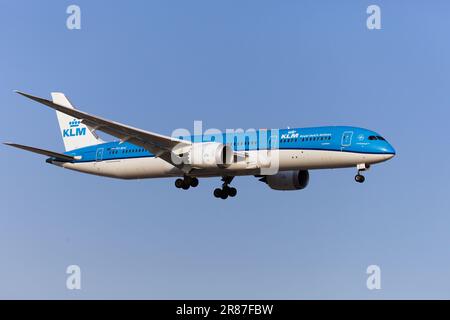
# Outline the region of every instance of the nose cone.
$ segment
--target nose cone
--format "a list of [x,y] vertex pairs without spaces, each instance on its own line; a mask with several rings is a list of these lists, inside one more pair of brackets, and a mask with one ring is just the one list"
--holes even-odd
[[396,153],[395,149],[390,144],[386,142],[387,143],[380,148],[383,153],[385,154],[386,160],[390,159],[394,157]]

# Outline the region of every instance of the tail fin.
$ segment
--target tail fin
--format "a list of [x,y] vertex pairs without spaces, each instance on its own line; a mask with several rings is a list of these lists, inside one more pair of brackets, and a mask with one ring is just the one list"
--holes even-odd
[[[95,145],[103,142],[96,134],[94,129],[91,128],[82,123],[80,119],[77,119],[56,110],[57,117],[59,124],[65,148],[66,151],[68,151],[92,145]],[[53,104],[54,103],[70,108],[74,108],[67,98],[63,93],[51,92]]]

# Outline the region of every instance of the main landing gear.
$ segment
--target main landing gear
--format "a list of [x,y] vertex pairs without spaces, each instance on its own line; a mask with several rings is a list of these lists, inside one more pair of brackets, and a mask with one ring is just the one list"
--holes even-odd
[[355,177],[355,181],[359,183],[363,183],[365,181],[365,177],[360,173],[362,172],[369,169],[369,165],[363,164],[358,164],[357,167],[358,171],[356,176]]
[[216,198],[227,199],[229,195],[231,197],[235,197],[237,193],[237,189],[229,186],[234,177],[228,177],[228,176],[222,178],[223,184],[222,183],[222,188],[216,188],[213,193]]
[[192,187],[194,188],[198,186],[199,182],[199,181],[196,177],[184,176],[184,178],[182,179],[180,178],[176,179],[175,184],[176,187],[179,188],[186,190]]

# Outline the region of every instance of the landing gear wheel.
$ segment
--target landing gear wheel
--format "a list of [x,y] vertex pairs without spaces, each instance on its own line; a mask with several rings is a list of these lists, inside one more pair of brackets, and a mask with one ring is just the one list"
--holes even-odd
[[182,188],[183,184],[184,184],[184,180],[179,178],[177,180],[176,178],[175,184],[176,188]]
[[355,181],[359,183],[363,183],[365,181],[365,177],[363,175],[359,174],[358,173],[355,177]]
[[183,181],[182,187],[181,188],[185,190],[188,190],[190,188],[190,184],[186,181]]
[[199,183],[199,180],[195,177],[184,176],[184,178],[182,179],[180,178],[176,179],[175,184],[176,187],[179,188],[186,190],[190,188],[191,187],[197,187]]
[[198,186],[199,182],[199,181],[196,177],[192,177],[190,181],[190,186],[195,188],[196,187]]
[[229,195],[231,197],[232,197],[236,196],[237,192],[236,188],[230,187],[229,186],[234,177],[232,176],[224,176],[226,177],[222,177],[223,185],[222,183],[222,188],[216,188],[214,191],[214,195],[216,198],[227,199]]
[[218,188],[216,188],[213,193],[216,198],[220,198],[222,195],[222,189]]
[[237,193],[237,189],[233,187],[230,188],[229,187],[227,191],[229,196],[231,197],[235,197]]

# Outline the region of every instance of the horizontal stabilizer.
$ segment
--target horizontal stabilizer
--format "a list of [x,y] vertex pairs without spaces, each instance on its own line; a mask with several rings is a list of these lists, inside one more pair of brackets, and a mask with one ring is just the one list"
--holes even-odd
[[47,156],[57,158],[55,159],[66,161],[70,161],[74,160],[74,157],[72,156],[43,149],[36,148],[28,146],[12,143],[5,143],[3,144],[7,145],[25,150],[39,154]]

